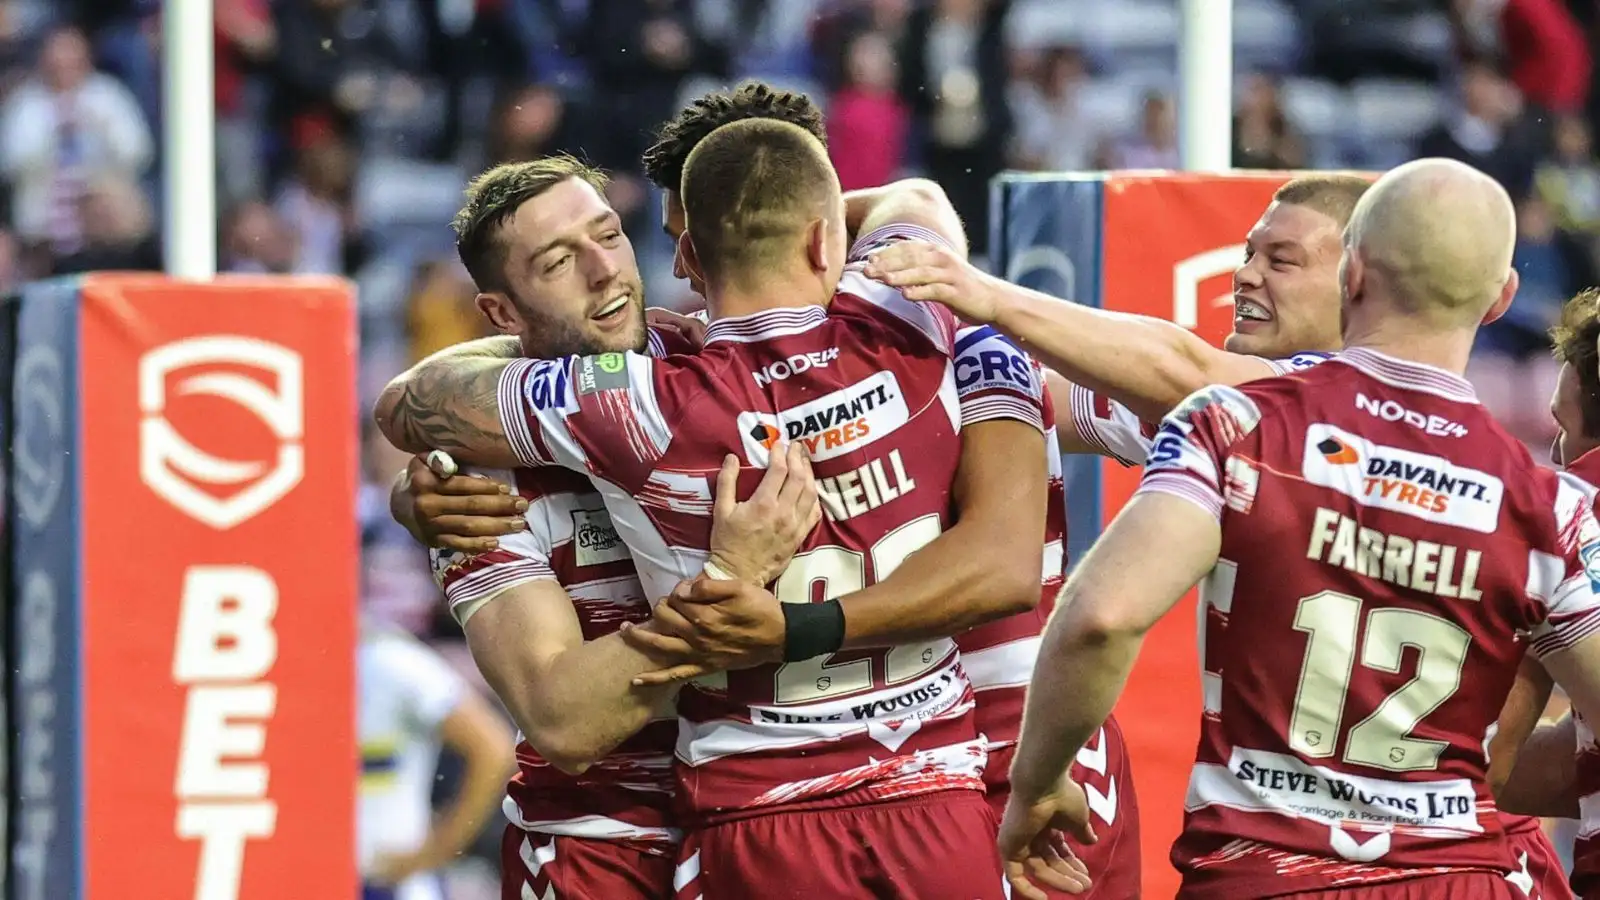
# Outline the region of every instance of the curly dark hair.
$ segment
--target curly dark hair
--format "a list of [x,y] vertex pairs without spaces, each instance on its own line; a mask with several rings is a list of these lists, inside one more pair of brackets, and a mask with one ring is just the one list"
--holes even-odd
[[732,122],[754,118],[774,119],[794,125],[810,133],[826,146],[827,141],[822,111],[805,93],[781,90],[760,81],[748,81],[731,91],[712,92],[696,100],[665,123],[660,129],[655,144],[646,151],[643,158],[646,176],[658,187],[675,192],[679,190],[686,161],[691,150],[715,129]]

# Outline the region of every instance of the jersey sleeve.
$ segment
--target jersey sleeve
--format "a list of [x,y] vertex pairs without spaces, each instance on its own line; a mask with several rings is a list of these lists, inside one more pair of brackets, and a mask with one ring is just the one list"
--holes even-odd
[[1137,466],[1144,460],[1157,429],[1156,425],[1145,422],[1123,404],[1074,383],[1069,392],[1070,417],[1078,434],[1101,453],[1127,466]]
[[1213,385],[1197,391],[1164,418],[1155,436],[1145,462],[1145,470],[1137,493],[1165,493],[1186,499],[1198,505],[1220,521],[1228,485],[1225,480],[1231,450],[1238,440],[1253,431],[1260,422],[1261,410],[1250,397],[1233,387]]
[[1590,498],[1564,475],[1559,479],[1554,509],[1557,528],[1557,545],[1554,553],[1530,550],[1528,595],[1544,606],[1547,613],[1545,619],[1531,630],[1531,650],[1540,657],[1566,649],[1600,630],[1600,524],[1595,519]]
[[893,288],[868,278],[861,272],[871,251],[902,241],[924,241],[955,249],[944,237],[931,229],[907,223],[890,223],[859,237],[850,249],[838,290],[852,294],[908,322],[926,334],[944,353],[953,355],[956,336],[960,323],[954,314],[942,304],[910,301]]
[[959,401],[962,427],[986,421],[1004,419],[1023,421],[1043,431],[1045,398],[1042,373],[1038,366],[1011,341],[991,327],[966,327],[956,335],[954,370]]
[[1331,353],[1307,351],[1295,354],[1287,358],[1275,359],[1263,359],[1271,368],[1275,376],[1281,376],[1296,373],[1313,367],[1332,357]]
[[518,360],[511,363],[500,378],[499,399],[502,426],[520,462],[531,467],[554,465],[603,478],[630,490],[641,486],[671,442],[667,413],[658,401],[658,366],[665,365],[644,354],[608,353],[599,355],[548,360]]
[[[471,616],[510,588],[540,580],[557,581],[550,563],[552,537],[544,504],[535,499],[524,516],[527,530],[499,537],[497,549],[475,554],[434,548],[429,551],[434,577],[444,594],[449,610],[459,625],[464,627]],[[464,471],[514,486],[514,476],[506,470],[464,469]]]

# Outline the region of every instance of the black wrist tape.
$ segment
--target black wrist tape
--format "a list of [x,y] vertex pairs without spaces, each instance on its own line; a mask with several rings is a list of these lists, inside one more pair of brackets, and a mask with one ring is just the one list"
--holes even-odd
[[838,651],[842,645],[845,634],[845,622],[842,606],[837,599],[819,603],[781,603],[785,620],[785,640],[784,661],[803,660]]

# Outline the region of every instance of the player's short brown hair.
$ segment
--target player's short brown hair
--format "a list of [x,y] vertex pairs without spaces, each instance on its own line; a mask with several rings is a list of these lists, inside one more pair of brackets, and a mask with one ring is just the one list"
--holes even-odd
[[1549,330],[1556,360],[1571,365],[1578,379],[1583,432],[1590,437],[1600,437],[1600,289],[1590,288],[1577,294],[1563,305],[1560,321]]
[[769,119],[746,119],[720,127],[700,142],[690,154],[685,165],[680,194],[685,210],[687,229],[703,273],[708,281],[738,277],[765,267],[781,264],[796,238],[811,221],[830,215],[829,205],[838,201],[839,183],[825,150],[815,137],[796,125]]
[[685,165],[691,151],[712,132],[724,125],[747,119],[770,119],[789,123],[803,129],[825,145],[827,141],[822,111],[805,93],[781,90],[762,82],[749,80],[733,90],[708,93],[693,102],[662,125],[655,143],[644,153],[643,162],[647,178],[661,189],[676,192],[680,188]]
[[604,172],[570,155],[560,154],[524,162],[506,163],[492,167],[470,181],[465,191],[466,201],[452,221],[459,257],[481,292],[505,292],[509,286],[505,277],[505,265],[508,248],[501,229],[523,204],[560,183],[575,177],[602,191],[608,180]]
[[1317,173],[1293,178],[1280,187],[1272,197],[1275,202],[1313,209],[1333,219],[1341,229],[1347,225],[1357,203],[1371,186],[1372,181],[1362,176],[1343,173]]

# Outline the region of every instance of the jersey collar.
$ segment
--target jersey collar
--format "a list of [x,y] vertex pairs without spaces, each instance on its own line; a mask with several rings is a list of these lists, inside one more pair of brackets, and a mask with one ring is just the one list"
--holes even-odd
[[1396,387],[1426,392],[1448,399],[1466,403],[1477,403],[1477,397],[1471,384],[1460,376],[1433,366],[1398,358],[1366,348],[1352,348],[1335,357],[1383,383]]
[[708,346],[719,341],[749,343],[802,333],[816,327],[827,319],[827,310],[821,306],[771,308],[741,316],[716,319],[710,324],[704,338],[704,344]]

